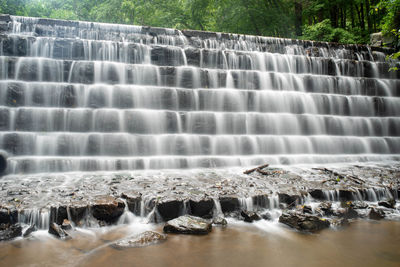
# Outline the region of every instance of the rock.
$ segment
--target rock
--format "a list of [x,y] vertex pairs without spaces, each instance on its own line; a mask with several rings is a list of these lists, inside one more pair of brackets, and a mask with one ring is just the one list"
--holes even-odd
[[308,205],[304,205],[302,208],[302,212],[308,214],[313,214],[313,212],[312,207]]
[[31,235],[31,233],[35,232],[36,231],[37,231],[36,225],[34,224],[32,225],[31,225],[24,231],[23,236],[25,238]]
[[214,201],[211,199],[204,199],[202,200],[197,201],[193,200],[189,200],[189,203],[191,215],[198,217],[206,218],[208,219],[212,218],[214,206]]
[[0,206],[0,224],[13,224],[17,222],[18,220],[18,214],[17,210],[11,209],[7,207],[3,206]]
[[143,247],[158,244],[166,240],[167,236],[166,235],[151,231],[147,231],[137,235],[131,236],[120,240],[110,245],[114,248],[119,249],[121,249],[139,247]]
[[219,201],[220,201],[221,208],[223,213],[236,211],[240,208],[240,204],[239,201],[237,197],[220,197]]
[[309,194],[315,199],[320,200],[325,200],[325,196],[322,190],[320,189],[315,189],[310,191],[309,190]]
[[279,217],[279,222],[280,222],[298,230],[302,231],[311,232],[315,232],[321,230],[330,226],[330,222],[328,220],[319,218],[317,216],[309,215],[298,213],[291,211],[284,213]]
[[0,224],[0,241],[7,241],[13,239],[22,235],[22,229],[21,225],[17,223],[18,224],[11,224],[13,225],[7,224]]
[[0,176],[4,173],[7,167],[7,156],[5,152],[0,151]]
[[382,206],[387,208],[394,209],[395,207],[396,202],[394,201],[396,200],[392,199],[388,201],[384,201],[378,202],[378,206]]
[[357,211],[350,207],[346,208],[340,208],[334,211],[333,210],[333,215],[339,217],[349,219],[354,219],[359,217],[359,215]]
[[164,221],[166,221],[179,217],[183,209],[184,205],[184,204],[182,200],[164,200],[158,203],[157,204],[157,210],[158,212],[161,216]]
[[265,220],[272,220],[272,215],[268,212],[263,213],[261,214],[261,218]]
[[71,222],[69,220],[65,219],[64,220],[61,226],[61,228],[64,230],[71,230],[72,228]]
[[134,195],[122,193],[121,198],[125,199],[127,203],[129,211],[130,211],[136,215],[140,216],[141,202],[142,200],[140,195],[132,194]]
[[65,206],[60,206],[58,207],[51,207],[50,210],[50,222],[54,222],[59,225],[61,225],[65,218],[66,220],[68,217],[67,207]]
[[368,219],[376,220],[380,220],[384,218],[385,216],[384,212],[382,210],[378,209],[376,209],[372,208],[368,216],[370,218]]
[[88,212],[88,207],[85,205],[77,204],[76,204],[69,206],[69,208],[70,215],[72,222],[73,222],[78,225],[81,220],[84,219]]
[[113,222],[115,221],[123,214],[125,206],[124,202],[118,199],[116,199],[112,197],[107,197],[99,199],[92,206],[91,208],[92,214],[96,219],[101,220],[107,222]]
[[362,201],[355,201],[351,203],[350,207],[354,209],[366,209],[370,206],[368,204]]
[[244,219],[245,223],[246,222],[252,223],[250,222],[261,220],[261,218],[256,212],[248,211],[241,211],[241,215]]
[[293,208],[294,207],[301,202],[301,196],[297,195],[290,195],[283,193],[279,193],[281,194],[278,194],[279,199],[279,203],[284,203],[288,205],[287,207],[289,208]]
[[227,226],[228,223],[227,222],[225,218],[221,216],[217,216],[219,217],[214,218],[212,222],[212,224],[223,226]]
[[333,214],[332,208],[332,204],[328,202],[323,202],[319,204],[318,209],[322,211],[324,215],[327,215],[328,216]]
[[53,223],[50,224],[48,232],[49,233],[60,239],[64,239],[62,240],[68,239],[70,238],[67,232],[60,227],[62,226],[60,226],[53,222]]
[[163,231],[167,233],[191,234],[207,234],[212,230],[212,226],[210,222],[206,220],[201,218],[188,215],[185,215],[169,221],[164,225]]

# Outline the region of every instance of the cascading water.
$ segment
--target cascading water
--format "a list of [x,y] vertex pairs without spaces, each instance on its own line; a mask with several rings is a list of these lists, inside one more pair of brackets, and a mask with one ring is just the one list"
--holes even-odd
[[400,155],[400,81],[398,72],[389,72],[383,51],[374,51],[364,46],[346,46],[276,38],[211,33],[133,26],[30,18],[11,16],[9,23],[9,31],[0,36],[0,149],[7,153],[7,173],[21,173],[179,168],[242,166],[267,163],[282,164],[398,160]]

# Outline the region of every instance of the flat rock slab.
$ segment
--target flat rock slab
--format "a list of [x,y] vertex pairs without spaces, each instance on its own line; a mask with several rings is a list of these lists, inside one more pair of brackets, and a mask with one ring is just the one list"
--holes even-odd
[[161,243],[167,239],[167,236],[163,234],[157,232],[151,231],[147,231],[142,233],[125,238],[118,241],[110,245],[112,247],[116,249],[135,248],[140,247],[144,247]]
[[289,211],[284,213],[280,216],[279,221],[280,222],[287,225],[300,231],[311,232],[316,232],[325,228],[327,228],[330,226],[330,222],[326,219],[322,219],[316,216],[303,214],[296,212]]
[[163,231],[166,233],[170,233],[189,234],[200,235],[207,234],[212,231],[212,226],[211,222],[201,218],[188,215],[185,215],[169,221],[164,225]]

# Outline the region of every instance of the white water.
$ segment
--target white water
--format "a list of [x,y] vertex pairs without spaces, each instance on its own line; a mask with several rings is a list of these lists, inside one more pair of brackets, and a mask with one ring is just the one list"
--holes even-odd
[[311,41],[297,44],[293,40],[264,37],[216,34],[206,38],[196,36],[188,38],[178,30],[123,25],[45,20],[14,16],[10,35],[0,38],[0,149],[8,153],[8,173],[58,172],[244,166],[267,163],[276,164],[290,164],[398,160],[400,152],[400,81],[395,74],[387,72],[382,53],[355,46],[330,47],[328,43],[315,46]]

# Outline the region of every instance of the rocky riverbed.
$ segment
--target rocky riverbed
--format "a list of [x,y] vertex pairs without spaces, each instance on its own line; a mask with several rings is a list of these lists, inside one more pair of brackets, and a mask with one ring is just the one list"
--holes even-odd
[[395,219],[400,218],[399,204],[398,200],[400,187],[400,165],[397,161],[385,163],[364,163],[359,165],[349,164],[317,166],[271,166],[244,175],[244,168],[225,169],[144,171],[140,172],[42,174],[26,176],[12,175],[2,177],[0,181],[0,221],[2,225],[0,237],[4,240],[10,239],[23,235],[28,230],[32,232],[37,229],[56,229],[66,223],[78,227],[98,227],[125,223],[134,215],[145,218],[149,223],[162,223],[186,214],[209,220],[220,220],[224,217],[231,217],[249,222],[260,220],[277,220],[295,229],[302,231],[314,232],[330,226],[344,225],[355,218],[380,219]]

